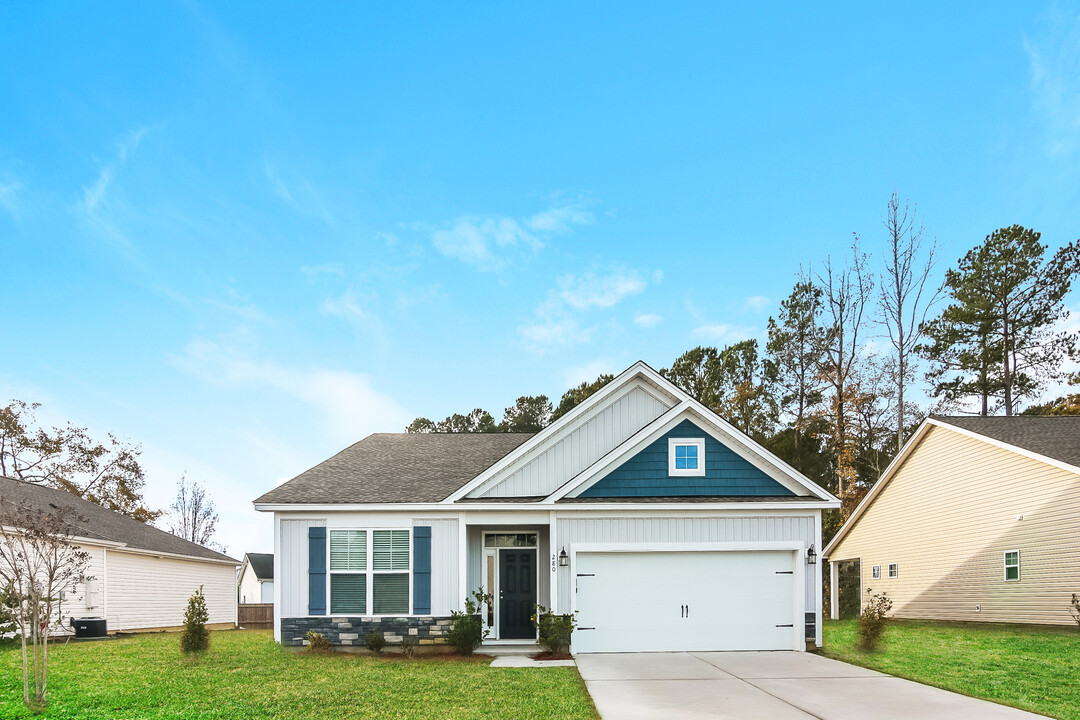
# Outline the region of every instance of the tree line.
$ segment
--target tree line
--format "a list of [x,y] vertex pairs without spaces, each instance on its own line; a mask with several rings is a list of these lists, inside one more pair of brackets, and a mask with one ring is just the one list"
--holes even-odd
[[[824,258],[817,269],[800,269],[790,293],[768,321],[765,345],[753,337],[721,347],[698,346],[680,355],[660,374],[842,500],[842,510],[827,521],[826,536],[830,537],[874,483],[916,427],[929,413],[970,412],[981,414],[1080,414],[1080,393],[1024,408],[1052,383],[1065,379],[1066,360],[1075,357],[1077,335],[1061,329],[1068,314],[1064,301],[1080,268],[1080,240],[1049,252],[1036,231],[1017,225],[995,230],[934,281],[940,250],[920,221],[914,206],[893,193],[886,204],[875,266],[856,233],[844,259]],[[405,429],[409,432],[537,432],[611,381],[609,374],[564,392],[556,407],[545,395],[519,397],[499,422],[481,408],[436,421],[418,417]]]

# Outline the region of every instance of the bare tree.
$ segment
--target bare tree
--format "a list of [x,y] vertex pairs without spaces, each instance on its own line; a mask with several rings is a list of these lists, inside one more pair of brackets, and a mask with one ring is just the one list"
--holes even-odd
[[879,294],[879,305],[889,341],[892,345],[895,362],[892,380],[896,395],[896,436],[898,449],[903,446],[905,438],[905,387],[913,378],[912,357],[922,335],[921,328],[929,311],[941,294],[942,286],[928,287],[928,280],[935,263],[936,241],[931,240],[927,244],[925,229],[916,218],[916,208],[907,201],[901,206],[898,194],[893,192],[888,202],[886,214],[882,221],[886,230],[885,267]]
[[197,544],[209,547],[218,545],[212,541],[218,519],[215,504],[199,483],[187,480],[186,475],[182,475],[177,485],[177,493],[169,511],[169,531],[173,534]]
[[85,521],[68,508],[52,506],[52,511],[45,513],[26,504],[0,500],[0,584],[6,588],[5,599],[20,635],[24,701],[31,708],[41,708],[47,704],[48,674],[48,641],[55,622],[60,624],[59,603],[62,592],[70,591],[88,579],[85,574],[90,555],[74,544],[75,520]]
[[853,402],[855,395],[851,382],[854,371],[860,360],[864,341],[864,315],[873,293],[873,280],[866,269],[867,257],[859,248],[859,238],[856,234],[853,239],[851,266],[837,267],[829,256],[825,259],[823,271],[817,275],[817,283],[822,291],[827,330],[824,351],[823,375],[832,393],[827,413],[836,461],[837,495],[843,500],[856,478],[854,436],[855,419]]

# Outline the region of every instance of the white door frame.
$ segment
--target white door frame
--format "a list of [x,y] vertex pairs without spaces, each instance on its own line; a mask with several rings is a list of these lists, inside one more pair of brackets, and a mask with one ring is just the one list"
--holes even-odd
[[[535,603],[539,603],[540,575],[540,559],[539,554],[540,534],[538,530],[507,529],[483,530],[481,534],[482,563],[481,572],[482,582],[486,592],[490,594],[492,598],[494,625],[489,627],[491,634],[488,641],[500,641],[499,621],[500,611],[498,591],[500,580],[500,565],[499,550],[523,550],[533,549],[536,553]],[[486,547],[486,536],[500,534],[534,534],[538,537],[534,546]],[[487,587],[487,560],[490,556],[495,558],[493,587]],[[519,639],[505,641],[517,643],[528,641]],[[487,626],[487,618],[482,614],[483,625]]]
[[775,542],[742,542],[696,543],[679,542],[663,543],[586,543],[572,544],[569,549],[570,563],[570,578],[571,612],[577,613],[577,553],[630,553],[663,552],[727,552],[788,551],[793,553],[794,587],[794,608],[792,650],[805,651],[805,580],[806,572],[804,555],[805,547],[801,541],[779,541]]

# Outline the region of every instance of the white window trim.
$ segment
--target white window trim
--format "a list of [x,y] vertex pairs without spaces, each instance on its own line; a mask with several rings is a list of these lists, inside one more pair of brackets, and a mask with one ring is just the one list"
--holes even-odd
[[[897,579],[899,575],[898,562],[889,562],[888,565],[888,579]],[[895,575],[894,572],[894,567],[895,569]]]
[[[702,477],[706,475],[705,464],[705,438],[669,438],[668,450],[669,462],[669,476],[674,477]],[[694,469],[676,469],[675,464],[675,448],[678,446],[692,446],[696,446],[698,450],[698,468]]]
[[[344,616],[357,616],[353,613],[334,613],[332,609],[333,605],[331,579],[333,574],[363,574],[367,576],[365,606],[364,611],[359,616],[366,617],[403,617],[414,616],[413,559],[413,527],[343,527],[328,529],[326,541],[327,545],[326,551],[327,573],[326,583],[327,615]],[[337,531],[366,531],[366,569],[353,571],[337,570],[330,570],[330,533]],[[407,570],[385,571],[374,571],[374,559],[373,555],[375,531],[408,531],[408,559],[409,565]],[[376,614],[367,610],[374,610],[373,589],[374,585],[373,576],[377,574],[401,574],[406,573],[408,580],[408,607],[404,613]]]
[[[1021,560],[1020,551],[1017,549],[1003,552],[1003,578],[1005,582],[1019,582],[1021,577],[1021,567],[1020,569]],[[1010,566],[1007,561],[1007,557],[1009,553],[1016,553],[1016,562],[1015,566]],[[1011,567],[1015,567],[1017,571],[1017,577],[1014,579],[1008,579],[1008,569]]]
[[873,580],[877,580],[881,579],[881,568],[880,564],[872,566],[872,572],[871,576]]

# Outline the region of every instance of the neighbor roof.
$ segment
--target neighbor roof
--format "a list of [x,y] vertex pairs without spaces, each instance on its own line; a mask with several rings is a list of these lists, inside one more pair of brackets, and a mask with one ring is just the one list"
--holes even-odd
[[402,433],[398,434],[373,434],[256,499],[255,503],[343,504],[348,503],[416,503],[441,501],[531,437],[528,433]]
[[238,562],[232,558],[86,500],[68,492],[0,476],[0,502],[26,505],[45,513],[64,507],[71,510],[77,517],[71,518],[76,534],[82,537],[123,544],[129,548],[153,552],[188,556],[205,559]]
[[993,417],[971,416],[944,416],[933,418],[937,421],[1071,465],[1080,467],[1080,416],[997,416]]
[[251,569],[255,574],[256,578],[260,580],[274,580],[274,555],[269,553],[247,553],[246,558]]

